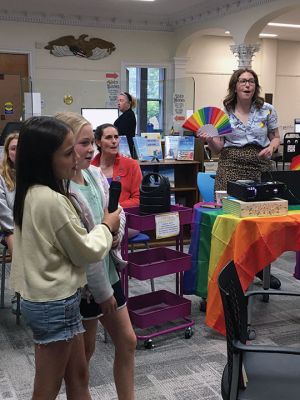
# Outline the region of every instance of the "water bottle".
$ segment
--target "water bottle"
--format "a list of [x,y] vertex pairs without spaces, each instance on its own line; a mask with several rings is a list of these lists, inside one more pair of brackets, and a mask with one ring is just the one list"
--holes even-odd
[[147,123],[147,132],[153,132],[154,130],[154,125],[151,123]]

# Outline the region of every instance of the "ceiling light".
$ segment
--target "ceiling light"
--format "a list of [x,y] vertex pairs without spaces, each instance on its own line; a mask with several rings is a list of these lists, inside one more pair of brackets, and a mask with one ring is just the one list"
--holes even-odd
[[299,24],[295,24],[279,23],[273,23],[272,22],[268,23],[269,26],[284,27],[291,28],[295,28],[299,29],[300,27],[300,25]]
[[230,33],[231,32],[227,30],[228,31],[224,31],[226,32],[224,33],[229,35]]
[[262,37],[276,37],[279,35],[275,34],[265,33],[260,33],[259,36]]

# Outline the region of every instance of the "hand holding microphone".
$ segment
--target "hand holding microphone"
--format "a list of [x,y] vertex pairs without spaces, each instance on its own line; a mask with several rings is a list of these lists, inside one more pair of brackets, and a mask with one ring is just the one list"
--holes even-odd
[[119,181],[112,181],[110,185],[109,192],[109,197],[108,212],[111,213],[112,213],[117,210],[120,196],[121,192],[121,182]]
[[121,183],[118,181],[112,181],[109,190],[109,199],[108,210],[105,210],[104,215],[102,222],[108,226],[112,233],[113,234],[119,230],[120,222],[120,216],[121,208],[118,208],[119,199],[121,192]]

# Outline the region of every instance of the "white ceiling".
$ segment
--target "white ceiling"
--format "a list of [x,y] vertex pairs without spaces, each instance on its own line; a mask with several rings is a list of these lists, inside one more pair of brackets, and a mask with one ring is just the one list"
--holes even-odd
[[[292,28],[276,27],[270,26],[266,26],[263,30],[264,33],[271,33],[276,34],[278,35],[277,39],[284,40],[289,40],[300,41],[300,29]],[[292,12],[287,13],[280,16],[271,22],[300,25],[300,0],[299,3],[299,10],[295,10]]]
[[[236,11],[237,7],[249,6],[250,0],[165,0],[157,0],[153,2],[136,0],[15,0],[0,0],[0,20],[7,20],[41,22],[64,23],[86,26],[100,26],[114,28],[175,31],[176,27],[202,20],[200,16],[219,15]],[[287,40],[300,40],[300,29],[282,28],[267,26],[262,31],[266,33],[274,33],[278,35],[278,39]],[[274,22],[300,24],[300,0],[299,1],[299,10],[278,17]],[[216,36],[224,33],[220,30],[215,30]]]

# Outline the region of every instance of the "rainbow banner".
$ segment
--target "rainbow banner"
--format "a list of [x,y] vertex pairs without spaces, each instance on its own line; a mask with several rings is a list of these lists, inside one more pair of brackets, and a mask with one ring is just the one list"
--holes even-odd
[[207,325],[223,334],[226,334],[223,311],[218,285],[218,277],[221,270],[230,260],[234,260],[239,277],[244,291],[246,291],[253,280],[256,273],[275,260],[285,251],[295,251],[300,250],[300,210],[295,209],[289,212],[287,216],[239,218],[228,214],[217,216],[211,234],[211,242],[209,268],[208,275],[208,291],[206,315],[206,321]]
[[220,271],[230,260],[234,260],[243,288],[247,290],[256,273],[275,260],[284,252],[289,250],[300,251],[300,206],[290,206],[288,216],[238,218],[228,214],[223,214],[222,210],[212,210],[196,205],[194,209],[193,225],[191,246],[189,251],[192,256],[192,268],[184,273],[184,294],[194,294],[207,299],[206,320],[207,325],[225,335],[225,328],[222,305],[217,282]]

